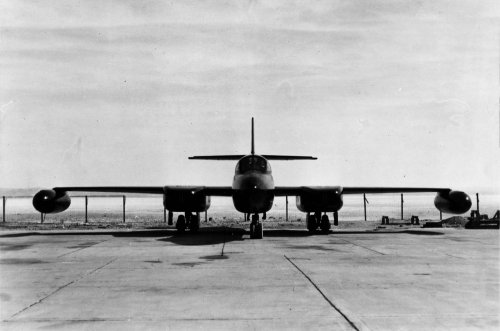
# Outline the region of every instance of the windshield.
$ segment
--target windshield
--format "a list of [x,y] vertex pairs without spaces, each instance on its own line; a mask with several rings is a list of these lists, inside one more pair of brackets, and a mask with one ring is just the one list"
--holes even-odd
[[241,173],[244,173],[248,171],[254,170],[255,171],[266,172],[270,171],[268,164],[268,162],[263,158],[259,156],[246,156],[239,161],[236,170],[237,171]]

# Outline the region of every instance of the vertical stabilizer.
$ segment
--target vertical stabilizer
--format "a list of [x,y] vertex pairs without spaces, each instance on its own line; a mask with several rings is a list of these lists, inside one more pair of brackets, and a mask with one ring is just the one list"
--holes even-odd
[[[239,160],[247,155],[241,155],[214,155],[192,156],[188,159],[207,160]],[[316,160],[316,157],[308,156],[286,155],[278,155],[262,154],[263,157],[269,160]],[[254,132],[254,119],[252,116],[251,123],[251,155],[255,155]]]
[[252,116],[251,127],[251,154],[253,155],[255,154],[254,139],[254,119]]

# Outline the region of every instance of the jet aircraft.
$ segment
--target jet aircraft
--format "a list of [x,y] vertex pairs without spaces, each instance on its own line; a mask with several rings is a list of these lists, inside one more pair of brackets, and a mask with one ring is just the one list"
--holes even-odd
[[70,206],[71,202],[68,192],[101,192],[162,194],[164,207],[169,213],[169,224],[173,224],[173,213],[179,213],[176,223],[177,230],[182,232],[188,228],[194,233],[200,228],[200,213],[209,210],[211,196],[223,196],[232,197],[234,209],[251,216],[250,233],[251,238],[259,239],[263,238],[263,227],[259,215],[265,220],[267,212],[271,210],[274,198],[280,196],[296,196],[296,207],[306,214],[306,226],[311,233],[320,229],[324,232],[329,232],[332,227],[327,213],[333,213],[334,225],[338,226],[338,211],[343,207],[343,194],[382,193],[433,192],[437,193],[434,201],[435,207],[443,213],[460,214],[467,212],[472,205],[470,197],[463,191],[454,191],[448,188],[388,187],[353,187],[331,186],[299,186],[295,187],[275,186],[269,160],[314,160],[318,158],[310,156],[282,155],[259,155],[255,153],[254,136],[254,121],[252,117],[251,132],[251,152],[247,155],[209,155],[188,157],[194,160],[237,160],[232,186],[127,186],[105,187],[94,186],[88,187],[56,187],[52,189],[42,190],[35,194],[33,201],[34,208],[42,214],[62,212]]

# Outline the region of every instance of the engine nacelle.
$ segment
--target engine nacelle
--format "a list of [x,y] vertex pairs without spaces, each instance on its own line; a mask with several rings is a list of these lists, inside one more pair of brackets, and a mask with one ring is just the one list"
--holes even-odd
[[457,191],[447,191],[443,192],[439,192],[436,196],[434,202],[435,207],[442,212],[452,214],[462,214],[467,212],[472,206],[472,202],[469,196],[465,192]]
[[66,191],[58,191],[48,189],[50,190],[42,190],[35,194],[33,198],[33,205],[35,209],[41,213],[47,214],[52,213],[58,213],[68,209],[71,203],[71,200]]
[[301,193],[296,198],[296,204],[298,209],[303,212],[335,212],[341,209],[343,205],[342,190],[340,187],[334,188],[311,188],[303,187]]
[[210,206],[210,196],[204,195],[203,190],[198,187],[194,187],[190,188],[183,187],[181,188],[165,188],[164,195],[163,204],[166,209],[172,212],[203,212],[207,210]]

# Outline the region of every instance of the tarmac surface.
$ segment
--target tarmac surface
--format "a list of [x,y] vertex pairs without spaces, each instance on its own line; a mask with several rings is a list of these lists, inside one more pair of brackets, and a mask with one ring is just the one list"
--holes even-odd
[[265,230],[263,240],[249,240],[248,231],[227,228],[192,234],[178,235],[172,230],[68,231],[0,231],[0,330],[97,330],[275,330],[498,330],[500,326],[499,267],[499,232],[494,230],[426,229],[335,231],[327,235],[310,235],[304,230]]

